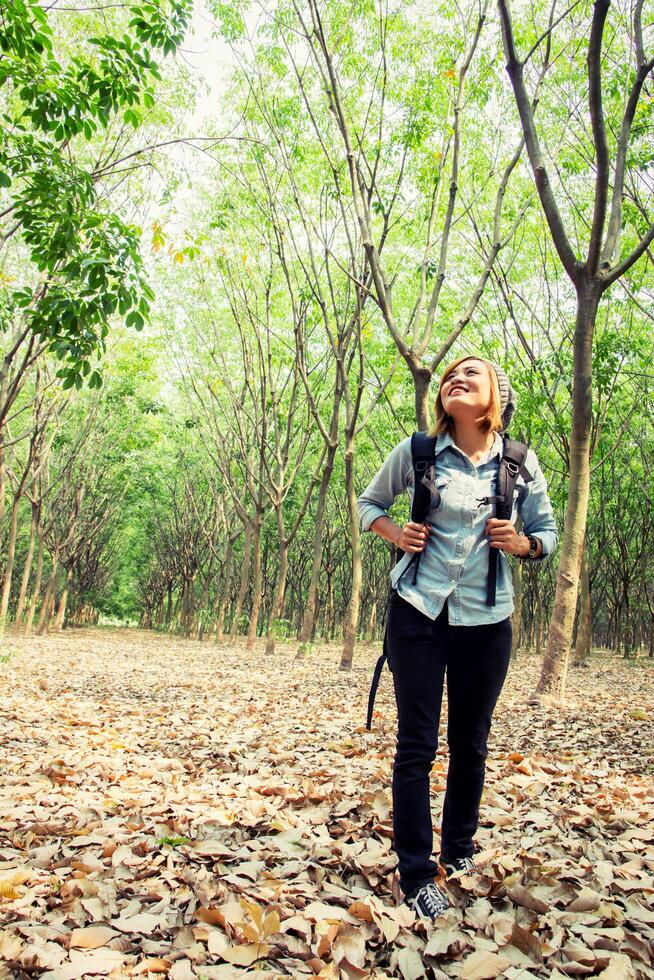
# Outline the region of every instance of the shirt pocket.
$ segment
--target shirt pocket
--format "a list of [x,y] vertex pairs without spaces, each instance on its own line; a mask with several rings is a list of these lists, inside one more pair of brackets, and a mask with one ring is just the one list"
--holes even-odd
[[496,471],[491,473],[487,472],[482,475],[478,475],[475,482],[474,489],[475,512],[478,518],[486,520],[493,516],[495,512],[495,505],[487,502],[489,497],[496,494],[496,482],[497,476]]
[[451,477],[439,475],[435,477],[431,483],[430,492],[431,490],[431,502],[429,515],[440,514],[444,508],[446,496],[451,483]]

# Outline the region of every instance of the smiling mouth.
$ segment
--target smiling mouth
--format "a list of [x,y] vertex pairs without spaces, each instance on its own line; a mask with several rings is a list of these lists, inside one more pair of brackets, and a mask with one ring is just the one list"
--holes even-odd
[[466,393],[467,391],[468,390],[462,387],[458,386],[450,390],[449,395],[450,397],[455,394],[460,393]]

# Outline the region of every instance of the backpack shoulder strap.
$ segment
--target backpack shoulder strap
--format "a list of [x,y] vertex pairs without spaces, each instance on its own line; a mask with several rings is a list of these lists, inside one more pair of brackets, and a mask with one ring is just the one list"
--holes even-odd
[[[435,464],[435,456],[436,436],[429,436],[426,432],[419,431],[412,433],[411,442],[414,488],[411,512],[411,521],[420,524],[424,523],[431,507],[430,471],[433,478],[433,468]],[[416,584],[421,554],[418,552],[413,554],[411,559],[401,574],[401,578],[409,567],[413,567],[412,584]],[[398,548],[397,553],[401,557],[404,553]]]
[[[527,482],[531,482],[533,477],[526,468],[525,463],[528,447],[525,443],[512,439],[506,434],[503,440],[503,448],[497,476],[496,494],[492,497],[485,498],[485,503],[496,503],[495,516],[500,519],[510,520],[513,507],[513,491],[519,474]],[[497,549],[489,548],[489,565],[488,569],[486,605],[495,606],[499,554]]]
[[511,439],[508,435],[504,437],[502,455],[499,466],[496,495],[496,501],[497,507],[496,516],[502,519],[510,519],[513,501],[513,492],[518,475],[522,476],[526,483],[532,481],[533,477],[526,468],[525,463],[528,447],[525,443]]
[[411,520],[417,523],[423,523],[429,513],[431,502],[431,493],[429,489],[423,482],[429,468],[434,464],[436,440],[437,436],[431,436],[422,431],[417,431],[412,434],[411,441],[411,446],[414,481],[414,493],[411,514]]
[[387,638],[388,627],[386,625],[383,641],[383,650],[375,666],[369,694],[366,722],[366,730],[371,731],[372,727],[372,721],[375,699],[381,675],[384,665],[388,661]]
[[503,445],[503,452],[502,459],[507,461],[507,465],[509,465],[513,468],[517,467],[516,475],[520,474],[526,482],[532,482],[533,477],[527,469],[525,463],[529,446],[526,443],[510,438],[508,434],[504,436]]

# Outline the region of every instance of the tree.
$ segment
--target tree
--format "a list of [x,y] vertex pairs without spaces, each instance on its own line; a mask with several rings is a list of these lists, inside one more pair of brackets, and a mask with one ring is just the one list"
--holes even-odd
[[[637,149],[645,136],[636,115],[646,79],[654,67],[654,60],[645,56],[642,22],[643,0],[638,0],[633,4],[628,48],[621,53],[628,66],[628,80],[623,93],[608,99],[609,109],[621,114],[612,119],[608,137],[603,80],[616,72],[615,62],[603,57],[603,40],[611,0],[594,0],[586,53],[586,73],[588,112],[591,135],[589,151],[594,164],[594,187],[589,216],[581,215],[587,233],[584,258],[579,258],[571,238],[550,176],[525,78],[526,69],[543,40],[548,39],[565,15],[555,20],[553,6],[548,27],[523,58],[519,57],[507,0],[498,0],[508,73],[512,85],[537,191],[558,256],[577,293],[573,351],[572,421],[570,440],[570,481],[553,614],[550,624],[544,663],[536,694],[548,698],[563,699],[576,609],[581,558],[588,511],[592,417],[592,363],[593,337],[600,300],[609,287],[633,267],[654,239],[654,223],[641,199],[640,160]],[[585,121],[570,114],[568,122],[583,145],[587,143]],[[625,197],[633,205],[626,214]],[[560,188],[559,198],[564,201],[565,187]],[[618,11],[615,16],[622,29],[621,15]],[[585,30],[577,31],[577,38],[585,37]]]
[[137,329],[143,325],[152,295],[144,279],[139,248],[139,230],[102,205],[101,185],[112,173],[118,161],[104,158],[93,164],[84,151],[96,132],[120,112],[128,126],[140,123],[139,108],[153,105],[152,81],[161,77],[151,49],[172,53],[182,40],[190,11],[190,0],[159,0],[131,6],[132,19],[117,32],[88,38],[88,52],[74,53],[65,64],[56,59],[48,13],[37,3],[15,0],[0,11],[0,91],[8,85],[6,120],[0,138],[0,186],[8,200],[0,215],[3,226],[2,248],[19,235],[30,258],[32,278],[15,287],[4,285],[2,330],[14,323],[21,324],[10,353],[14,355],[30,335],[47,343],[48,349],[66,364],[59,372],[65,387],[80,386],[86,377],[92,387],[100,384],[100,374],[91,371],[91,356],[103,349],[111,315],[118,314]]
[[[93,360],[104,351],[112,317],[123,317],[128,326],[140,329],[147,318],[153,294],[146,281],[140,249],[140,229],[107,204],[108,182],[114,179],[120,160],[121,136],[93,143],[98,133],[108,136],[116,119],[131,133],[154,102],[153,82],[161,77],[152,52],[172,53],[182,40],[190,12],[190,0],[158,0],[129,6],[129,15],[109,13],[105,22],[90,18],[90,24],[73,40],[72,51],[52,29],[51,19],[67,12],[24,0],[14,0],[0,9],[0,93],[4,120],[0,134],[0,331],[3,346],[0,361],[0,535],[3,531],[6,489],[7,426],[19,395],[36,363],[48,352],[61,363],[57,374],[63,388],[100,387],[101,374]],[[108,33],[93,33],[101,24]],[[5,275],[10,256],[11,275]]]

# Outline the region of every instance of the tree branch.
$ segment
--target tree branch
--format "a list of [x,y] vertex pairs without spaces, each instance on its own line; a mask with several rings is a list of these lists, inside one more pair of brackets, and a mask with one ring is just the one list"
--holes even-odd
[[570,244],[555,200],[535,127],[533,110],[524,84],[523,65],[517,57],[511,20],[506,0],[498,0],[507,71],[513,88],[524,134],[528,153],[538,193],[552,237],[555,247],[563,265],[571,280],[576,283],[581,269],[581,265]]
[[609,266],[613,259],[617,244],[622,220],[623,199],[626,159],[631,128],[638,102],[645,80],[654,68],[654,58],[646,61],[643,47],[642,30],[640,22],[643,0],[638,0],[634,14],[634,33],[637,63],[636,77],[630,91],[623,116],[617,146],[613,190],[609,222],[601,260],[604,267]]
[[654,223],[652,223],[647,231],[633,251],[620,263],[602,277],[602,290],[606,289],[615,281],[623,275],[642,255],[647,249],[654,239]]
[[597,164],[593,218],[590,234],[587,262],[588,275],[594,276],[597,270],[607,205],[609,172],[609,150],[603,111],[601,83],[601,49],[603,33],[610,2],[610,0],[595,0],[590,35],[587,59],[589,86],[589,111]]

